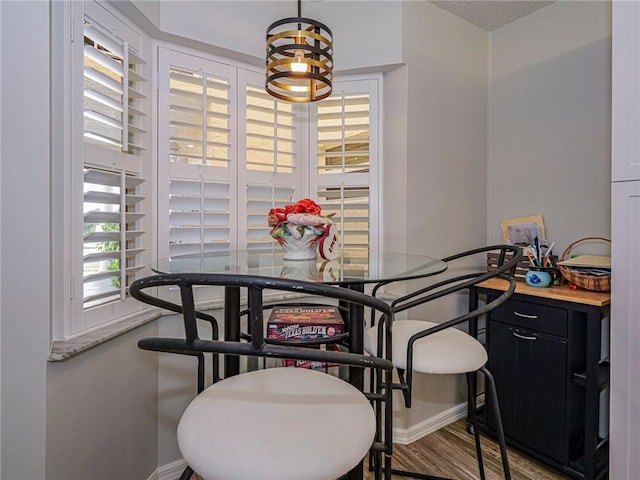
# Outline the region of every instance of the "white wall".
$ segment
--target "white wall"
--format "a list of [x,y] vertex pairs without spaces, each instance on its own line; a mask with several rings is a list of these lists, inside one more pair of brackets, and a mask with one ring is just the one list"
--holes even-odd
[[[403,29],[404,59],[407,64],[406,117],[406,189],[396,192],[403,197],[406,210],[406,244],[408,252],[442,256],[486,244],[486,186],[487,98],[488,34],[477,27],[427,2],[405,2],[404,7]],[[408,412],[405,427],[411,429],[430,417],[451,408],[461,400],[459,378],[451,376],[417,376],[413,407]],[[423,312],[436,322],[451,318],[445,306]],[[401,160],[392,155],[386,155],[387,168],[393,168]],[[448,309],[457,309],[457,305],[449,304]]]
[[139,336],[155,331],[155,325],[147,326],[65,362],[48,364],[52,310],[51,267],[55,253],[51,242],[52,172],[62,167],[51,162],[50,128],[60,123],[60,117],[52,116],[50,79],[62,71],[62,64],[50,62],[51,4],[47,1],[3,1],[0,29],[1,112],[0,117],[0,212],[2,235],[0,254],[2,290],[0,294],[1,416],[2,478],[9,480],[36,480],[45,478],[71,480],[103,479],[136,480],[147,478],[157,467],[157,357],[137,349],[136,342]]
[[556,250],[558,254],[573,241],[586,236],[610,236],[610,164],[611,86],[610,75],[611,53],[611,2],[591,1],[569,2],[560,1],[493,32],[491,36],[491,72],[489,156],[489,213],[488,226],[491,241],[500,241],[500,219],[539,213],[543,215],[549,239],[556,241]]
[[[2,290],[0,300],[2,323],[0,352],[1,356],[2,478],[14,480],[31,480],[45,477],[45,440],[46,368],[49,349],[49,318],[50,314],[49,273],[50,252],[49,247],[49,107],[49,4],[45,2],[2,2],[1,35],[1,137],[2,170],[0,176],[2,243],[0,253]],[[25,32],[29,32],[29,41],[25,41]],[[42,174],[28,175],[34,171]]]
[[404,29],[404,55],[408,68],[407,150],[408,160],[408,251],[435,255],[444,255],[485,243],[486,165],[486,108],[488,41],[486,32],[428,2],[407,2],[405,6]]
[[[144,13],[149,13],[150,19],[162,32],[183,37],[214,46],[245,57],[253,57],[257,65],[264,65],[266,30],[270,24],[280,19],[297,16],[297,3],[289,1],[217,1],[213,2],[191,1],[166,1],[158,2],[134,1]],[[302,16],[314,19],[327,25],[333,33],[335,70],[340,71],[398,64],[402,61],[401,22],[402,2],[394,1],[363,2],[359,1],[337,1],[323,2],[303,1],[302,6]]]
[[407,109],[408,69],[406,65],[384,74],[383,84],[384,92],[384,145],[383,149],[384,161],[382,167],[382,203],[393,205],[393,212],[388,212],[384,217],[383,244],[387,250],[407,251],[407,195],[400,193],[407,192],[407,142],[408,126]]
[[46,476],[30,478],[45,478],[49,480],[145,480],[158,467],[158,368],[159,354],[138,349],[137,342],[141,338],[157,336],[157,324],[148,324],[63,362],[51,362],[47,368],[46,417]]

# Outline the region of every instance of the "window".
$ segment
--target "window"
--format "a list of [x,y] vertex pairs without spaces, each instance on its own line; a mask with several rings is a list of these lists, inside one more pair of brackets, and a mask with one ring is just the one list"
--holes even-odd
[[70,81],[69,171],[64,190],[69,196],[70,211],[66,253],[69,276],[68,295],[69,303],[64,309],[70,322],[56,332],[56,337],[68,337],[135,312],[141,308],[138,303],[128,298],[127,287],[148,262],[148,246],[150,241],[146,216],[149,162],[148,101],[147,61],[148,39],[101,3],[88,1],[71,3]]
[[316,127],[313,131],[312,153],[317,159],[316,170],[312,176],[312,191],[316,192],[318,201],[326,211],[337,212],[333,218],[338,227],[343,245],[361,252],[361,257],[366,261],[369,249],[378,247],[378,226],[377,215],[370,215],[371,210],[377,211],[378,199],[378,116],[377,79],[336,82],[332,96],[316,104]]
[[[67,66],[63,77],[54,76],[54,112],[61,112],[61,128],[54,122],[55,138],[65,138],[52,147],[61,166],[54,174],[55,218],[63,220],[54,227],[54,247],[64,255],[54,260],[54,303],[64,322],[54,322],[54,339],[70,338],[99,326],[140,313],[144,308],[128,296],[128,285],[148,269],[153,245],[156,257],[230,250],[279,248],[270,236],[266,217],[268,210],[308,196],[317,199],[327,213],[334,212],[345,245],[362,249],[365,264],[367,249],[377,247],[377,223],[378,187],[379,138],[378,113],[380,76],[334,81],[334,97],[318,103],[296,104],[276,99],[265,93],[263,70],[168,44],[158,47],[157,64],[152,65],[150,39],[104,1],[57,2],[52,8],[56,22],[53,58]],[[158,70],[158,95],[151,103],[150,74]],[[158,146],[151,159],[151,140]]]
[[311,104],[296,104],[275,99],[264,91],[264,73],[210,58],[196,52],[187,53],[161,47],[159,55],[159,126],[158,204],[159,256],[233,249],[269,249],[278,247],[270,237],[266,217],[268,210],[305,197],[315,197],[327,213],[333,212],[345,245],[361,249],[366,264],[368,248],[377,248],[377,219],[370,218],[369,211],[378,201],[378,78],[335,82],[333,97]]
[[234,68],[164,48],[159,63],[160,78],[158,122],[159,153],[158,168],[158,224],[161,256],[200,253],[227,250],[236,240],[236,232],[231,229],[231,216],[236,207],[237,188],[236,183],[237,162],[235,122],[235,101],[236,73]]
[[264,74],[247,71],[243,71],[240,76],[244,92],[239,101],[245,120],[239,124],[239,136],[244,139],[244,147],[240,154],[240,177],[244,190],[243,202],[246,208],[239,223],[241,230],[239,248],[260,249],[278,248],[269,234],[270,230],[266,221],[266,214],[271,208],[283,206],[305,196],[299,164],[302,107],[270,96],[264,89]]

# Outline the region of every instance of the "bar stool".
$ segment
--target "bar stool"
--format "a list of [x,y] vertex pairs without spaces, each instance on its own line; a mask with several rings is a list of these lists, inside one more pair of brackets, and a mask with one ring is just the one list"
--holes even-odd
[[[522,257],[522,251],[518,247],[506,245],[496,245],[466,251],[443,259],[446,263],[492,252],[498,252],[498,265],[494,271],[483,270],[453,276],[394,300],[391,304],[395,314],[451,296],[492,278],[503,278],[509,282],[509,288],[498,297],[481,306],[477,306],[466,313],[439,323],[414,318],[396,321],[393,328],[393,353],[392,360],[399,376],[400,382],[392,387],[402,391],[407,409],[411,407],[413,376],[414,372],[436,375],[443,374],[465,374],[468,397],[468,417],[473,427],[480,477],[484,480],[485,474],[478,425],[476,419],[476,372],[483,372],[492,401],[488,402],[495,420],[505,479],[511,479],[505,440],[493,377],[485,366],[488,359],[484,346],[474,337],[454,327],[476,320],[504,303],[515,291],[515,269]],[[365,335],[365,351],[374,354],[381,354],[384,350],[383,340],[385,333],[382,319],[377,326],[369,329]],[[423,479],[441,479],[424,473],[394,470],[396,474]],[[374,287],[374,295],[381,286],[392,282],[387,282]]]
[[[229,377],[215,383],[198,395],[185,410],[178,425],[177,438],[180,451],[188,465],[181,479],[187,480],[194,471],[207,480],[219,479],[230,480],[305,479],[334,480],[348,473],[372,450],[376,464],[376,478],[391,479],[392,429],[392,390],[382,388],[385,382],[391,382],[393,366],[391,361],[393,312],[385,302],[352,290],[308,282],[228,274],[165,274],[137,280],[130,285],[131,296],[151,305],[167,307],[165,300],[146,294],[144,289],[162,286],[178,286],[181,293],[185,338],[146,338],[137,342],[141,349],[181,354],[210,353],[227,355],[316,361],[374,370],[380,388],[366,394],[339,378],[314,370],[282,367],[256,370]],[[264,289],[290,291],[359,304],[373,309],[385,318],[388,353],[382,357],[269,343],[264,339],[263,293]],[[247,289],[249,309],[250,341],[225,341],[199,339],[192,288],[197,285],[213,285]]]

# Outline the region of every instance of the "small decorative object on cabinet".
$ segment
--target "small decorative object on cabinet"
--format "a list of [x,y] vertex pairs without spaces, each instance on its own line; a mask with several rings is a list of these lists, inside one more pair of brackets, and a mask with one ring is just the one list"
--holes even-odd
[[551,267],[535,267],[531,266],[527,271],[525,277],[525,281],[529,286],[536,287],[549,287],[553,282],[555,278],[556,273],[556,269]]
[[[488,315],[485,334],[489,360],[488,367],[494,375],[507,443],[550,466],[578,479],[593,480],[605,477],[608,470],[608,455],[609,315],[610,293],[572,290],[567,286],[554,286],[547,288],[537,288],[519,283],[512,297]],[[477,305],[482,295],[489,302],[503,291],[507,283],[498,279],[492,279],[473,288],[470,297],[470,305]],[[490,415],[480,414],[482,427],[492,434],[494,428]],[[485,401],[492,402],[488,395]]]

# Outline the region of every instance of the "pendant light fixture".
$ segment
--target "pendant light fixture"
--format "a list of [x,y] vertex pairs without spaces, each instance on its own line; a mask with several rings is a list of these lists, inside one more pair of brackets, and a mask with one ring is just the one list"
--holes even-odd
[[328,97],[332,92],[333,62],[333,43],[331,30],[323,24],[314,20],[301,17],[301,0],[298,0],[298,16],[277,21],[268,27],[266,37],[266,74],[265,89],[270,95],[283,100],[294,102],[311,102],[321,100]]

